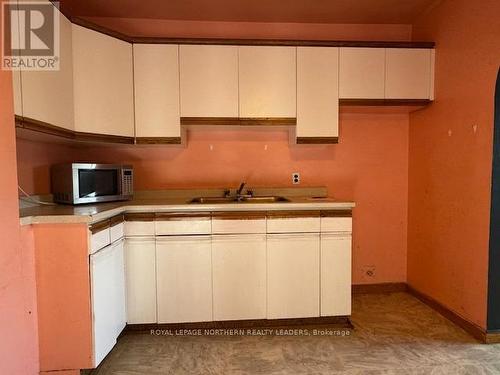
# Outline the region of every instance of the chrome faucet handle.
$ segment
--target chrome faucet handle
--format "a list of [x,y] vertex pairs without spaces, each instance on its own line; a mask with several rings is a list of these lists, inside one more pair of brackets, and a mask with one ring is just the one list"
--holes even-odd
[[242,192],[246,184],[246,182],[242,182],[236,192],[236,195],[241,195]]
[[250,195],[248,196],[253,197],[254,195],[254,194],[253,190],[247,189],[247,195]]
[[224,189],[224,197],[229,197],[230,195],[230,189],[226,189],[228,188]]

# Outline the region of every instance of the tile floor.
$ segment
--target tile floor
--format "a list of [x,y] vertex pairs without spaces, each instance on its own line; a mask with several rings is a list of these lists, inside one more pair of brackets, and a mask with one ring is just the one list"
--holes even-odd
[[435,374],[500,374],[500,345],[482,345],[430,308],[406,293],[358,295],[354,297],[352,321],[355,328],[350,335],[341,337],[298,336],[203,336],[199,337],[157,336],[146,334],[128,334],[122,337],[115,348],[94,374],[102,375],[109,374],[285,374]]

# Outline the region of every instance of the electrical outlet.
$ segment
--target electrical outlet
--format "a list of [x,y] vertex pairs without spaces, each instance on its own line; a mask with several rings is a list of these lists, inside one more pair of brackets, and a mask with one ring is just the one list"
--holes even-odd
[[292,183],[295,184],[300,184],[300,173],[296,172],[295,172],[293,173],[292,174]]
[[375,278],[375,274],[376,268],[374,265],[366,265],[362,267],[362,278],[365,280],[372,280]]

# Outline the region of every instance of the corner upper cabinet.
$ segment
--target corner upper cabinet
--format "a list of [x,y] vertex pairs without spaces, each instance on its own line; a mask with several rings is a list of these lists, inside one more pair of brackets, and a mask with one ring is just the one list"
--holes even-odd
[[340,48],[339,65],[339,95],[340,99],[384,99],[385,79],[385,48]]
[[132,137],[134,136],[134,102],[132,48],[131,44],[103,34],[73,24],[73,64],[75,115],[75,130],[81,132]]
[[297,114],[296,143],[336,143],[338,139],[338,112],[339,108],[338,87],[338,48],[328,47],[297,47]]
[[238,46],[200,45],[181,45],[179,49],[180,73],[180,95],[181,117],[238,117],[239,113],[238,108]]
[[167,143],[181,143],[181,136],[179,102],[179,72],[178,53],[179,47],[175,45],[143,44],[135,44],[133,48],[134,70],[135,116],[135,131],[137,143],[142,143],[154,141]]
[[[18,88],[15,92],[16,101],[15,111],[17,115],[22,115],[27,118],[43,122],[70,130],[74,129],[73,73],[72,42],[72,23],[55,8],[55,14],[59,17],[60,31],[60,49],[59,70],[49,71],[27,71],[15,72],[14,79]],[[20,104],[22,97],[22,107]]]
[[239,115],[243,118],[260,118],[264,117],[286,118],[296,118],[296,47],[266,46],[239,46]]
[[434,82],[434,50],[430,49],[425,49],[387,48],[386,53],[385,88],[385,99],[433,99]]

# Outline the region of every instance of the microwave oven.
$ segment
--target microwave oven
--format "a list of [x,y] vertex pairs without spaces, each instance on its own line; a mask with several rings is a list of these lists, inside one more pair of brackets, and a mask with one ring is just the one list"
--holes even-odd
[[83,163],[68,163],[51,166],[51,186],[54,202],[77,205],[78,204],[126,200],[133,198],[133,167],[126,165],[100,164]]

